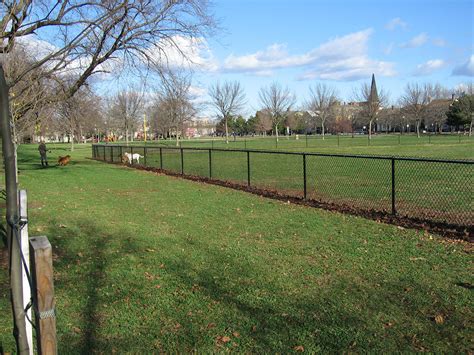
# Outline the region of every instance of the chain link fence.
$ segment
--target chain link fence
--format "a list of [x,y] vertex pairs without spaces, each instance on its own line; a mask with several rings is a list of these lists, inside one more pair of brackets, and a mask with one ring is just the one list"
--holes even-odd
[[[94,144],[92,148],[93,158],[109,162],[124,162],[134,165],[138,164],[175,173],[214,179],[274,191],[281,194],[362,210],[380,212],[402,217],[443,223],[459,226],[471,226],[474,219],[474,207],[473,203],[474,189],[474,161],[375,156],[309,153],[236,149],[123,146]],[[139,160],[124,160],[125,154],[139,154]]]

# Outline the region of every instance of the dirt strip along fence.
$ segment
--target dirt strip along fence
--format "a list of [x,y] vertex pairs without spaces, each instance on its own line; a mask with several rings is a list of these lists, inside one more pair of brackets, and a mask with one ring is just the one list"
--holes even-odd
[[[473,192],[474,194],[474,161],[377,156],[293,152],[235,149],[212,149],[204,148],[132,146],[93,144],[92,149],[93,159],[116,163],[128,163],[132,165],[163,170],[175,174],[192,176],[277,192],[282,195],[339,206],[360,211],[373,212],[398,218],[407,218],[472,232],[474,217]],[[131,162],[122,160],[125,154],[139,154],[139,161],[135,160]]]

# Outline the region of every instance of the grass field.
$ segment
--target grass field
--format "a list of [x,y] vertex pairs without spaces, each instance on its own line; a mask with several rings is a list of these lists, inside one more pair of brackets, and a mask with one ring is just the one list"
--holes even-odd
[[[420,157],[452,159],[474,159],[474,138],[463,135],[425,135],[418,138],[414,135],[374,135],[370,143],[366,135],[350,136],[326,136],[324,140],[319,136],[313,136],[309,135],[307,139],[301,135],[297,141],[296,136],[280,137],[279,142],[273,137],[260,138],[256,137],[236,138],[234,142],[232,137],[227,145],[222,138],[206,139],[197,139],[181,140],[181,147],[221,148],[242,149],[258,149],[313,152],[322,153],[361,154]],[[149,146],[158,145],[176,146],[176,140],[147,141]],[[142,145],[143,141],[134,143]]]
[[[307,197],[318,201],[353,207],[364,210],[392,212],[392,164],[390,160],[366,158],[314,156],[310,155],[303,159],[303,155],[285,154],[283,149],[277,154],[260,151],[250,152],[248,156],[246,151],[229,151],[214,147],[212,151],[199,144],[193,144],[201,150],[189,150],[194,141],[183,142],[183,163],[180,149],[173,148],[169,141],[165,149],[157,148],[157,144],[147,144],[146,155],[144,145],[132,147],[118,147],[112,144],[99,146],[96,151],[100,159],[119,162],[124,152],[138,153],[147,157],[140,162],[151,167],[161,167],[174,172],[213,178],[240,184],[247,185],[250,171],[250,185],[260,188],[275,190],[291,196],[304,197],[304,166],[306,166],[306,177]],[[472,203],[474,192],[474,165],[461,163],[425,162],[397,160],[394,164],[395,195],[395,207],[398,215],[438,222],[469,226],[474,218],[474,209]],[[397,147],[405,147],[405,152],[418,150],[424,152],[418,154],[439,158],[448,156],[466,159],[473,158],[472,150],[474,144],[467,142],[452,145],[448,144],[423,146],[409,145]],[[386,155],[395,147],[389,146],[360,147],[358,153],[370,155]],[[354,153],[354,147],[337,149],[333,147],[326,150],[317,148],[299,149],[308,152],[320,151],[324,153]],[[268,141],[261,140],[253,142],[263,145]],[[293,153],[299,150],[293,149]]]
[[[356,217],[274,201],[237,191],[89,160],[91,146],[80,147],[73,154],[72,165],[40,169],[35,146],[21,146],[20,151],[20,185],[29,191],[30,235],[47,235],[54,247],[55,288],[57,301],[59,353],[185,352],[195,350],[202,353],[235,351],[244,352],[288,352],[302,350],[309,352],[423,351],[444,352],[467,352],[472,348],[473,312],[472,285],[474,281],[468,266],[472,259],[472,247],[467,243],[447,241],[420,231],[399,228]],[[6,271],[0,268],[0,342],[5,352],[14,350]],[[51,146],[50,160],[66,153],[64,146]]]

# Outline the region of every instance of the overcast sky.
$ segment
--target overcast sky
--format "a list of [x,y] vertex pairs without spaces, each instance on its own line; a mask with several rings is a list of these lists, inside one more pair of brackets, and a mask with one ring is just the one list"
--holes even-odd
[[398,99],[407,82],[437,82],[451,88],[463,83],[472,82],[474,73],[473,26],[474,20],[472,1],[464,0],[447,1],[427,0],[396,1],[304,0],[215,0],[213,9],[223,29],[212,41],[190,41],[183,38],[178,39],[187,53],[192,59],[199,74],[195,75],[195,93],[204,94],[209,84],[219,80],[239,80],[244,87],[249,101],[249,113],[258,108],[258,92],[261,87],[276,81],[288,86],[295,94],[300,105],[306,100],[309,86],[322,82],[335,86],[344,100],[351,100],[353,88],[370,81],[371,74],[375,73],[378,86],[390,91],[392,101]]

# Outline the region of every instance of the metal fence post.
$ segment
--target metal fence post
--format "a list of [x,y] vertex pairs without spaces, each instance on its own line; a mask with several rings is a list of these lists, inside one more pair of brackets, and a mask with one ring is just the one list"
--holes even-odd
[[123,163],[123,148],[124,147],[120,146],[120,151],[119,149],[120,154],[120,158],[122,163]]
[[209,174],[209,178],[212,179],[212,151],[213,150],[209,149]]
[[247,151],[247,182],[249,187],[251,184],[251,180],[250,163],[250,151]]
[[103,161],[106,161],[106,155],[105,150],[106,152],[105,146],[104,144],[103,149]]
[[160,155],[160,168],[162,171],[163,167],[163,161],[162,152],[162,148],[161,146],[159,151]]
[[391,173],[392,177],[391,182],[392,183],[391,190],[392,209],[392,215],[396,215],[395,192],[395,160],[393,157],[391,160]]
[[303,170],[304,188],[304,198],[306,201],[307,197],[307,177],[306,160],[306,154],[303,154]]
[[133,161],[134,160],[133,157],[133,146],[131,146],[130,149],[131,159],[130,164],[133,165],[134,164]]
[[337,134],[337,142],[338,148],[340,145],[340,137],[338,132]]
[[183,148],[180,148],[181,162],[181,175],[184,175],[184,161],[183,152]]
[[110,146],[111,154],[110,152],[111,159],[112,164],[114,161],[113,153],[114,147],[112,146]]
[[147,166],[147,147],[144,147],[144,165]]
[[306,131],[306,148],[308,148],[308,135]]

